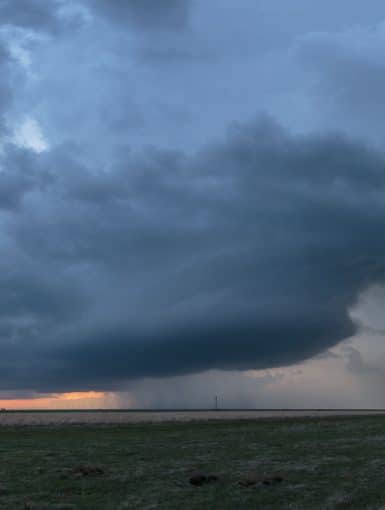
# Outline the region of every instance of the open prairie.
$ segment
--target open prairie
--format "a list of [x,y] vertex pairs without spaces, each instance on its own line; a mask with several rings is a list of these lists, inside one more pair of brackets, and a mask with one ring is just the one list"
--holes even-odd
[[104,410],[88,411],[14,411],[0,412],[0,426],[70,425],[106,425],[140,423],[154,423],[173,422],[247,420],[301,418],[324,418],[334,416],[354,416],[385,415],[385,410],[286,410],[200,410],[160,411],[124,410],[108,411]]
[[[0,429],[0,510],[121,510],[136,509],[141,510],[262,509],[266,510],[285,509],[385,509],[385,416],[373,416],[306,418],[290,418],[251,420],[183,421],[95,426],[90,423],[70,426],[64,422],[66,413],[53,413],[59,426],[30,426],[25,419],[22,427],[4,426]],[[5,413],[2,419],[9,417],[21,417],[16,413]],[[98,413],[88,413],[99,423]],[[34,419],[40,413],[24,413]],[[119,417],[119,413],[105,413],[109,416]]]

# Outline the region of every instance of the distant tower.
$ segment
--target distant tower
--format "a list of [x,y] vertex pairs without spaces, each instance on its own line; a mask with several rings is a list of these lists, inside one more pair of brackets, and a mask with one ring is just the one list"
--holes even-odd
[[218,395],[215,395],[215,410],[218,410]]

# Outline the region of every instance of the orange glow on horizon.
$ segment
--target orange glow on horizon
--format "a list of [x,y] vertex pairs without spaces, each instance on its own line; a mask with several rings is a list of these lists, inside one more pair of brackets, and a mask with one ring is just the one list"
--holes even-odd
[[85,409],[110,408],[117,407],[116,398],[114,394],[102,392],[91,391],[87,392],[76,392],[57,394],[53,394],[48,396],[25,399],[0,400],[0,408],[11,410],[50,410]]
[[100,399],[105,398],[106,394],[107,393],[101,392],[89,391],[91,392],[77,392],[65,393],[57,395],[55,395],[55,398],[57,398],[61,400],[70,400],[91,399]]

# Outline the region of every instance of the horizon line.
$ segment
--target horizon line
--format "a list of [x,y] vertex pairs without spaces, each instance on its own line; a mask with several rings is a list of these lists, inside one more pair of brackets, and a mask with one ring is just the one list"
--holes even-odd
[[370,413],[381,412],[385,412],[385,408],[149,408],[78,408],[56,409],[43,408],[37,409],[27,409],[25,408],[15,409],[0,408],[0,413],[15,413],[19,412],[28,413],[32,413],[36,412],[40,413],[47,412],[53,412],[57,413],[62,412],[66,413],[71,412],[87,412],[91,413],[98,412],[106,412],[117,413],[121,412],[126,413],[139,413],[164,412],[168,413],[177,412],[258,412],[365,412]]

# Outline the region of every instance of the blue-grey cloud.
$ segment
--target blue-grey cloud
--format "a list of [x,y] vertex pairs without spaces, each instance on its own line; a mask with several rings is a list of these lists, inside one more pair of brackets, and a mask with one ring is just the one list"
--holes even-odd
[[354,27],[339,33],[320,33],[308,35],[298,40],[297,47],[297,55],[308,73],[317,80],[317,85],[312,99],[315,103],[315,107],[323,116],[324,121],[329,125],[360,137],[383,147],[382,125],[385,112],[383,105],[383,94],[385,83],[385,67],[382,57],[385,46],[385,28],[383,22],[367,27]]
[[[20,161],[20,192],[18,208],[10,209],[5,217],[3,247],[2,290],[14,286],[17,298],[14,306],[4,312],[3,323],[6,328],[1,344],[2,360],[2,388],[57,389],[68,387],[113,387],[125,379],[188,373],[211,369],[248,369],[287,365],[317,354],[356,332],[348,311],[364,288],[385,278],[383,230],[383,194],[385,183],[385,160],[362,146],[339,137],[293,137],[267,119],[233,129],[223,143],[210,145],[194,156],[151,150],[139,156],[124,154],[114,169],[108,172],[85,168],[67,148]],[[16,362],[25,368],[25,376],[12,377],[11,367]],[[27,169],[36,179],[26,188],[22,177]],[[33,323],[36,333],[31,340],[22,325]]]
[[[0,390],[53,391],[92,388],[118,388],[126,380],[201,372],[210,368],[236,370],[284,366],[321,353],[357,331],[349,311],[364,290],[385,278],[384,216],[385,164],[384,156],[358,141],[333,133],[317,137],[303,121],[301,137],[267,118],[246,122],[262,106],[274,111],[286,125],[306,111],[316,93],[330,103],[346,125],[353,118],[373,122],[381,95],[382,65],[375,55],[379,37],[357,53],[348,35],[334,34],[359,21],[372,22],[382,7],[375,1],[370,8],[354,2],[348,10],[326,2],[318,10],[302,0],[293,3],[245,1],[242,10],[230,2],[147,1],[111,2],[84,0],[71,3],[73,9],[89,9],[83,25],[71,25],[69,3],[34,1],[19,3],[0,1],[2,32],[0,104],[4,132],[27,114],[47,133],[49,150],[40,154],[13,144],[9,135],[2,140],[0,159]],[[321,78],[309,92],[302,79],[309,70]],[[234,119],[240,120],[220,143],[212,141]],[[15,78],[24,57],[25,85]],[[358,30],[361,43],[368,31]],[[277,23],[278,11],[285,23]]]
[[23,29],[55,33],[60,31],[64,28],[74,28],[79,24],[80,18],[73,13],[69,17],[66,8],[68,3],[64,0],[0,0],[0,27],[11,26]]
[[129,23],[133,28],[140,30],[180,30],[186,28],[188,24],[189,14],[190,0],[164,0],[160,2],[156,0],[117,0],[113,2],[106,0],[88,0],[90,7],[97,13],[105,16],[110,20],[119,24],[125,24]]
[[0,42],[0,71],[2,78],[0,85],[0,135],[4,135],[5,125],[5,121],[4,116],[5,112],[9,106],[9,103],[11,98],[10,75],[10,71],[9,67],[11,58],[7,48],[2,44]]

